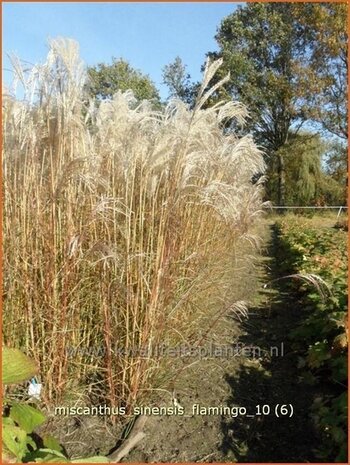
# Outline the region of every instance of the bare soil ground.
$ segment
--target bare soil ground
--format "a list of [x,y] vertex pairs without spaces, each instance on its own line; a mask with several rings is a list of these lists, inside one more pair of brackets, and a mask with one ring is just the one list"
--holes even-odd
[[[223,321],[215,331],[222,344],[241,345],[255,348],[254,356],[242,356],[194,358],[191,366],[179,372],[175,388],[176,397],[185,410],[184,416],[149,416],[145,428],[146,437],[123,461],[132,462],[316,462],[313,451],[318,442],[309,417],[309,409],[315,394],[309,386],[302,384],[298,377],[297,355],[292,352],[288,339],[288,332],[296,325],[302,310],[297,300],[293,301],[279,281],[263,286],[278,276],[278,266],[281,258],[274,236],[271,219],[265,219],[257,226],[257,233],[263,238],[260,252],[247,245],[241,249],[240,265],[232,284],[237,300],[244,300],[249,303],[249,319],[239,322],[235,316]],[[62,442],[71,457],[107,454],[113,450],[122,434],[121,425],[112,426],[104,417],[84,417],[56,418],[52,417],[46,429]],[[192,415],[192,406],[197,403],[205,407],[244,407],[250,416],[212,415]],[[277,418],[273,411],[277,404],[292,404],[294,412],[292,417]],[[267,405],[271,412],[267,415],[255,415],[259,406]],[[167,396],[159,398],[158,405],[172,405]],[[280,351],[283,345],[283,357]]]

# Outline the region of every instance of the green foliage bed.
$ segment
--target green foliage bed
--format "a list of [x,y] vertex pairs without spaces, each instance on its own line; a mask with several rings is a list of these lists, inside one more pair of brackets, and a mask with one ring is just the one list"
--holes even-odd
[[320,431],[323,439],[318,451],[319,458],[323,460],[332,460],[344,462],[347,460],[347,357],[348,341],[347,318],[347,242],[345,233],[331,228],[314,228],[302,219],[282,220],[277,225],[280,246],[284,249],[286,259],[283,265],[285,271],[292,271],[303,276],[310,276],[315,279],[316,286],[312,286],[309,282],[302,279],[293,280],[293,285],[301,295],[305,314],[300,324],[290,335],[295,349],[300,353],[299,364],[303,378],[320,389],[320,394],[315,397],[311,413],[317,427]]

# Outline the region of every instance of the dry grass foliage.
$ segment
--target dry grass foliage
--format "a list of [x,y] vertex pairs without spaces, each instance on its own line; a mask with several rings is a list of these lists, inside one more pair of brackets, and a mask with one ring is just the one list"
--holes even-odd
[[[229,279],[237,240],[248,235],[248,227],[261,210],[261,183],[252,184],[251,179],[255,173],[265,171],[262,155],[250,136],[240,138],[223,129],[225,120],[232,118],[243,124],[247,114],[242,104],[231,102],[204,109],[203,106],[213,91],[210,82],[221,62],[207,63],[203,83],[194,111],[175,99],[161,111],[154,111],[149,102],[136,103],[131,92],[117,93],[111,101],[88,101],[84,93],[85,69],[79,57],[79,45],[70,39],[50,40],[47,61],[26,71],[20,61],[14,59],[15,85],[22,85],[25,98],[17,99],[7,91],[4,96],[3,125],[4,253],[5,281],[4,331],[6,344],[23,348],[38,362],[47,402],[58,402],[73,386],[96,383],[110,403],[131,405],[152,389],[165,388],[172,376],[170,360],[144,353],[160,345],[195,344],[201,341],[223,310],[234,308]],[[243,306],[238,304],[239,315],[244,313]],[[122,348],[126,355],[116,353]]]

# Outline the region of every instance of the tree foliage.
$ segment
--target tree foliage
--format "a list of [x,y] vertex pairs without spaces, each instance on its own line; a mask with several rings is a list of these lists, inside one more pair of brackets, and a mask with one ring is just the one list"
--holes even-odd
[[170,63],[163,68],[163,83],[168,86],[169,94],[169,98],[178,98],[191,106],[193,106],[197,92],[199,88],[199,84],[191,82],[191,77],[189,73],[187,73],[186,66],[183,62],[181,58],[177,56],[174,61]]
[[295,71],[300,65],[300,61],[302,46],[302,39],[298,22],[291,16],[291,5],[286,3],[250,3],[243,7],[238,7],[234,13],[224,19],[216,37],[220,48],[220,52],[209,54],[222,56],[224,60],[224,68],[222,73],[230,72],[231,78],[226,88],[226,97],[240,100],[248,107],[251,118],[251,126],[260,144],[276,156],[275,167],[277,171],[278,187],[277,202],[282,205],[285,203],[285,173],[284,160],[280,149],[287,141],[293,124],[302,125],[306,118],[305,112],[307,95],[302,93],[300,82],[303,76]]
[[347,148],[346,144],[342,141],[336,140],[331,140],[327,145],[326,153],[326,157],[327,173],[331,176],[338,182],[345,186],[347,179]]
[[153,101],[157,105],[159,105],[160,99],[158,91],[153,83],[148,76],[144,74],[140,71],[133,68],[128,62],[123,59],[119,59],[113,58],[110,65],[103,63],[88,68],[88,78],[89,76],[88,90],[89,94],[102,100],[110,98],[119,90],[124,91],[131,89],[136,99],[140,101],[145,99]]
[[[231,77],[225,89],[216,94],[217,99],[224,97],[241,101],[248,107],[250,114],[250,128],[255,134],[258,141],[266,150],[277,181],[276,201],[282,206],[286,200],[286,171],[285,150],[280,150],[287,145],[292,134],[297,134],[305,122],[311,119],[319,121],[323,118],[325,127],[343,126],[346,121],[344,114],[345,102],[340,103],[341,95],[339,88],[343,89],[343,73],[338,85],[337,77],[341,68],[334,67],[334,63],[343,64],[343,41],[344,33],[338,37],[343,25],[344,9],[333,8],[332,4],[320,4],[296,3],[250,3],[237,8],[235,12],[223,20],[216,36],[220,51],[207,54],[213,57],[223,57],[224,63],[219,79],[229,72]],[[321,17],[326,22],[326,15],[332,15],[331,25],[322,27]],[[310,11],[314,13],[314,18],[309,26]],[[327,61],[326,67],[322,64],[323,59]]]
[[326,173],[327,174],[331,184],[337,193],[336,203],[343,205],[347,203],[348,169],[347,168],[348,163],[347,150],[347,145],[341,140],[335,139],[327,143],[325,155]]
[[296,65],[299,61],[302,47],[302,40],[298,24],[291,15],[291,5],[285,3],[281,4],[273,3],[250,3],[243,7],[238,7],[234,13],[224,19],[216,37],[220,48],[219,52],[209,54],[222,56],[224,60],[222,76],[229,71],[231,78],[226,87],[227,97],[239,99],[246,104],[250,112],[252,125],[264,146],[276,150],[285,144],[291,127],[293,123],[305,119],[306,96],[300,92],[300,84],[301,76],[295,73]]
[[[286,144],[278,150],[278,155],[282,156],[285,164],[285,181],[286,195],[285,199],[286,205],[344,205],[345,199],[345,185],[344,178],[339,181],[336,176],[338,166],[334,161],[334,172],[330,172],[329,169],[324,169],[324,161],[331,156],[337,157],[341,156],[340,147],[331,145],[317,134],[304,131],[297,134],[291,133]],[[277,157],[273,156],[270,161],[268,171],[268,176],[270,181],[267,186],[267,194],[270,200],[276,200],[278,195],[278,172],[276,167]]]
[[348,63],[347,59],[348,47],[347,24],[347,4],[335,3],[309,3],[295,4],[294,8],[295,14],[305,35],[306,46],[310,53],[310,65],[306,70],[304,82],[307,90],[313,98],[309,110],[309,117],[322,125],[323,129],[341,138],[346,139],[348,135],[347,120],[347,81]]

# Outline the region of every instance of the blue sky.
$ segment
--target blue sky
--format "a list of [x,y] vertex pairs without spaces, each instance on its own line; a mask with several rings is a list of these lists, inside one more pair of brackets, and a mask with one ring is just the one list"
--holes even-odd
[[104,62],[111,62],[111,56],[122,57],[130,62],[132,66],[149,75],[160,91],[163,99],[167,96],[166,86],[162,85],[161,69],[178,55],[182,58],[193,80],[199,80],[201,76],[200,69],[205,59],[205,53],[218,49],[214,36],[222,19],[236,9],[238,3],[186,3],[53,3],[18,2],[14,3],[3,3],[3,56],[4,79],[7,84],[10,80],[9,63],[5,52],[14,52],[22,59],[33,63],[44,61],[47,51],[47,38],[60,36],[74,38],[80,43],[81,56],[88,65]]

